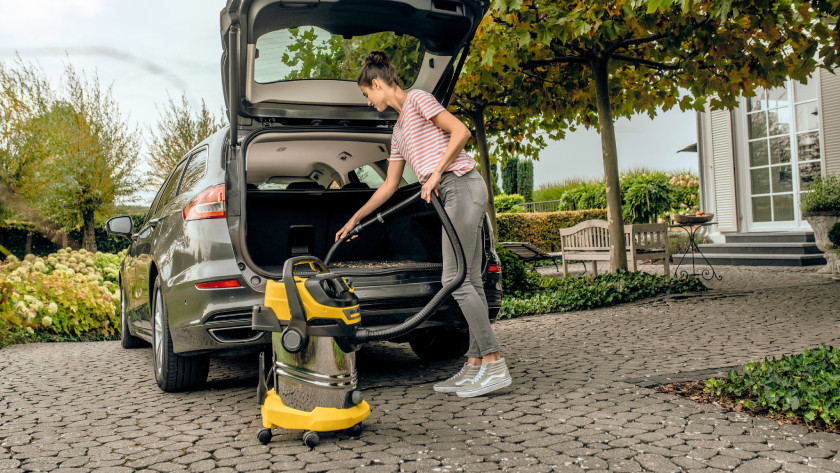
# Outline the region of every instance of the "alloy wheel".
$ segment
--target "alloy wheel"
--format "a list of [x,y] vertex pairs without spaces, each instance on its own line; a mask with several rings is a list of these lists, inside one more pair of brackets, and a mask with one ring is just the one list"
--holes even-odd
[[159,380],[162,376],[164,349],[164,345],[163,341],[164,333],[162,307],[162,298],[161,293],[158,289],[155,294],[154,319],[154,335],[153,339],[155,356],[155,373]]

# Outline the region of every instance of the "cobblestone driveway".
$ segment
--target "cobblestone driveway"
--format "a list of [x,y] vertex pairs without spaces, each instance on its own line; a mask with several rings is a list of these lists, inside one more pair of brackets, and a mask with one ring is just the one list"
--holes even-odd
[[840,434],[808,433],[805,428],[723,411],[641,387],[671,378],[699,376],[696,371],[730,367],[764,356],[794,353],[821,343],[840,343],[840,284],[819,279],[810,271],[776,271],[724,268],[724,279],[705,295],[667,297],[600,310],[524,318],[495,325],[516,384],[499,394],[470,400],[432,392],[430,383],[457,370],[457,362],[421,364],[405,347],[375,343],[359,353],[361,384],[374,411],[360,440],[341,435],[325,436],[313,451],[301,445],[298,433],[279,433],[267,447],[257,443],[256,359],[214,359],[207,389],[191,393],[163,394],[152,381],[150,349],[122,350],[117,342],[18,345],[0,350],[0,470],[83,471],[175,470],[214,471],[528,471],[656,471],[703,470],[840,472]]

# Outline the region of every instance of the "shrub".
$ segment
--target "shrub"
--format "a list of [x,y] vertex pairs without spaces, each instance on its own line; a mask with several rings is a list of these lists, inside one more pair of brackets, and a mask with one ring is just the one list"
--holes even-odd
[[592,309],[636,300],[661,294],[679,293],[706,290],[705,286],[696,278],[692,276],[673,278],[641,272],[631,272],[620,270],[614,273],[607,273],[592,277],[567,277],[563,278],[541,277],[537,282],[538,288],[523,297],[504,297],[498,318],[511,318],[529,315]]
[[812,212],[827,212],[840,211],[840,178],[837,176],[828,176],[828,177],[816,180],[808,189],[810,192],[803,193],[801,197],[801,207],[803,213]]
[[517,180],[518,164],[519,162],[517,158],[510,158],[504,162],[502,169],[502,183],[503,191],[508,194],[518,194],[517,184]]
[[604,181],[597,181],[590,183],[584,183],[565,192],[560,199],[560,209],[569,210],[604,209],[607,205],[606,200],[606,191]]
[[706,390],[715,396],[726,395],[733,396],[748,408],[765,409],[772,413],[784,413],[790,415],[801,415],[809,423],[814,422],[818,419],[830,426],[840,422],[840,350],[823,344],[818,348],[811,350],[805,350],[802,354],[751,362],[745,365],[743,376],[731,369],[726,379],[709,379],[706,384]]
[[517,183],[516,185],[517,193],[523,196],[528,202],[532,201],[533,193],[533,182],[534,178],[533,173],[533,161],[528,160],[524,160],[519,162],[516,175]]
[[529,242],[546,251],[560,251],[560,229],[571,227],[588,219],[607,219],[606,210],[600,209],[593,210],[549,212],[541,213],[513,213],[501,214],[497,215],[498,235],[498,241],[522,241]]
[[526,266],[518,257],[504,247],[497,245],[496,250],[501,262],[502,270],[502,293],[508,295],[516,295],[525,293],[533,290],[537,287],[534,283],[530,273],[527,271]]
[[494,205],[497,213],[519,212],[523,212],[524,208],[521,204],[525,202],[525,198],[518,194],[503,194],[494,196]]
[[[26,222],[4,221],[0,223],[0,244],[13,254],[21,258],[28,253],[38,256],[46,256],[58,250],[57,246],[51,241],[38,232],[32,224]],[[128,247],[131,242],[126,238],[109,234],[106,230],[104,224],[95,226],[95,239],[98,251],[112,253],[116,253]],[[82,229],[76,229],[68,232],[69,238],[79,243],[82,239]],[[138,231],[144,215],[130,215],[133,219],[135,225],[134,230]],[[31,245],[27,252],[26,245],[27,235],[30,235]]]
[[126,251],[117,254],[93,253],[63,249],[46,257],[27,256],[22,260],[10,255],[0,266],[0,328],[8,333],[30,335],[38,333],[75,336],[89,336],[110,337],[119,331],[117,309],[119,301],[118,268]]
[[834,248],[840,248],[840,222],[837,222],[829,229],[828,236],[829,241],[836,247]]
[[665,174],[657,174],[644,174],[637,176],[629,176],[621,181],[621,189],[623,201],[622,209],[624,221],[634,223],[645,223],[655,221],[656,217],[672,208],[672,189]]

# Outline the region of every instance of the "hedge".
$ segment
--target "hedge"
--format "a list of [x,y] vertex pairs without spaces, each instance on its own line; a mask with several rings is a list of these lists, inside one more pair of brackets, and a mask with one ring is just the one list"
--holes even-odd
[[607,209],[591,209],[586,210],[533,213],[503,213],[497,215],[498,233],[498,241],[520,241],[529,242],[546,251],[560,251],[560,229],[570,227],[587,220],[594,219],[607,220]]
[[[22,259],[27,253],[39,256],[46,256],[60,249],[54,243],[36,230],[33,225],[27,222],[11,221],[0,221],[0,244],[13,254]],[[128,247],[130,242],[125,238],[109,234],[105,229],[104,224],[95,226],[95,238],[97,246],[97,250],[101,252],[116,253]],[[68,241],[72,240],[80,244],[82,240],[82,229],[76,229],[68,232]],[[135,225],[134,231],[138,231],[144,215],[131,215]],[[26,250],[27,235],[31,235],[31,249]]]

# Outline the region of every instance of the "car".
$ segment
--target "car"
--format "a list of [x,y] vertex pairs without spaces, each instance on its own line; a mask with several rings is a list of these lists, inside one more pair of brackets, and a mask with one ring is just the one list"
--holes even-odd
[[[152,344],[155,381],[163,391],[191,390],[206,381],[211,354],[242,354],[266,349],[271,337],[251,330],[251,307],[263,303],[267,280],[279,280],[285,259],[311,254],[323,259],[333,243],[334,235],[385,180],[392,131],[397,115],[394,111],[376,112],[355,84],[355,74],[369,48],[387,47],[405,85],[428,91],[444,104],[448,101],[465,56],[463,52],[487,8],[487,2],[475,0],[375,0],[267,1],[230,0],[221,15],[223,85],[230,125],[207,138],[179,161],[160,188],[136,233],[130,216],[115,217],[106,223],[109,231],[132,239],[120,271],[122,347],[131,348]],[[431,206],[419,200],[392,220],[339,247],[329,269],[351,280],[359,299],[364,327],[392,327],[420,310],[441,287],[441,225]],[[445,359],[464,355],[468,345],[467,325],[456,303],[450,298],[427,323],[395,342],[408,342],[415,353],[423,359]],[[501,272],[489,218],[485,215],[482,275],[491,320],[501,307]],[[407,198],[421,189],[416,176],[407,166],[398,190],[385,207]]]

